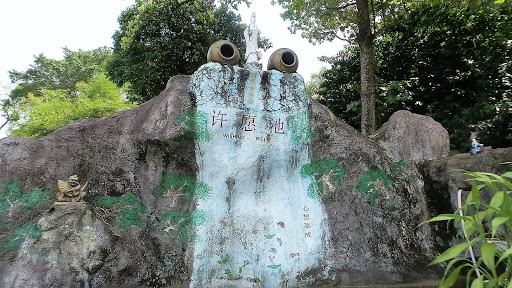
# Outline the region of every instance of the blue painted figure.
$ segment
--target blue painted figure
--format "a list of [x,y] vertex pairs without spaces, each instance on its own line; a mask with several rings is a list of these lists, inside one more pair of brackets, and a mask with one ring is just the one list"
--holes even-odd
[[482,152],[482,150],[483,144],[478,143],[476,139],[474,138],[472,139],[471,148],[471,152],[472,154],[476,154]]

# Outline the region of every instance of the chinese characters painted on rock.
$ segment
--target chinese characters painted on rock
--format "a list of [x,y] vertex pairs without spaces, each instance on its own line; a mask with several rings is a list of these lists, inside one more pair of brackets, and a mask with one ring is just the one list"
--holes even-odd
[[[248,115],[244,114],[241,119],[240,125],[237,125],[240,131],[250,132],[257,131],[256,123],[257,115]],[[225,122],[229,121],[228,114],[219,110],[213,110],[211,117],[211,126],[215,126],[218,125],[221,129]],[[285,134],[285,122],[281,118],[277,118],[272,121],[272,125],[268,132],[271,134]]]
[[309,221],[310,220],[309,209],[307,206],[304,206],[302,210],[304,214],[303,215],[304,225],[305,233],[305,237],[307,238],[311,238],[312,236],[311,232],[309,231],[308,231],[311,227],[311,225]]

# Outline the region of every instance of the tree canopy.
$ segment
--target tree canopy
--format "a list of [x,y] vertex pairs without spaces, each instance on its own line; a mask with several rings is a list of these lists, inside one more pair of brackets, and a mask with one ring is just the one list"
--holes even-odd
[[[512,24],[510,20],[512,13],[512,7],[505,3],[500,4],[493,1],[483,1],[479,4],[474,1],[459,2],[445,1],[424,1],[412,9],[404,22],[394,26],[381,35],[376,43],[377,114],[381,122],[386,121],[393,112],[404,108],[418,114],[431,116],[449,131],[452,149],[462,151],[467,151],[470,132],[478,130],[483,143],[495,147],[503,147],[512,145],[512,104],[511,100],[512,84]],[[358,69],[357,47],[349,46],[337,56],[327,59],[332,65],[331,69],[322,74],[324,79],[320,86],[318,93],[332,111],[356,127],[361,109],[358,94],[360,88],[356,73]]]
[[148,100],[158,95],[164,89],[169,78],[174,75],[183,74],[188,75],[194,72],[198,67],[206,62],[207,52],[211,44],[220,39],[226,39],[231,41],[240,48],[244,45],[243,34],[245,27],[241,22],[241,18],[230,10],[227,5],[217,6],[214,0],[192,0],[186,1],[154,0],[152,1],[140,1],[123,11],[119,17],[120,29],[113,34],[114,43],[113,56],[108,63],[107,70],[108,77],[120,86],[128,82],[131,90],[130,99],[140,103]]
[[122,100],[121,92],[114,83],[110,82],[102,72],[101,74],[91,79],[88,83],[82,82],[77,83],[75,87],[75,97],[69,98],[68,91],[60,89],[54,90],[43,90],[40,96],[35,96],[31,93],[24,97],[21,105],[17,108],[22,116],[22,120],[11,128],[11,135],[29,138],[38,138],[47,135],[65,125],[78,120],[92,118],[98,118],[112,114],[116,112],[130,108],[135,106]]
[[272,0],[286,9],[282,16],[283,18],[291,21],[290,31],[294,32],[301,31],[302,36],[313,42],[331,41],[335,39],[345,40],[349,42],[356,43],[359,47],[360,88],[359,92],[361,100],[361,132],[366,135],[372,134],[376,130],[375,117],[375,108],[376,98],[374,72],[375,74],[373,43],[380,32],[400,22],[412,1],[400,0],[293,0]]
[[103,73],[106,60],[111,56],[110,48],[103,47],[88,51],[72,51],[67,48],[63,48],[64,60],[57,60],[48,58],[42,54],[35,57],[34,62],[27,71],[19,71],[13,70],[9,72],[12,83],[16,85],[7,99],[2,100],[2,113],[10,124],[9,128],[11,135],[35,138],[45,136],[66,124],[80,119],[102,117],[133,106],[122,100],[121,91],[116,85],[108,80]]

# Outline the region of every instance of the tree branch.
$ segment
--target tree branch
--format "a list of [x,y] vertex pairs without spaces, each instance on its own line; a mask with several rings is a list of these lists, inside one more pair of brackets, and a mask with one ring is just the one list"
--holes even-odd
[[354,2],[348,2],[338,6],[332,9],[344,9],[349,7],[350,6],[356,5],[356,4],[355,0]]
[[371,1],[372,10],[373,18],[373,25],[374,29],[373,27],[374,33],[377,29],[376,22],[376,18],[374,5],[374,1],[372,0]]
[[399,24],[401,24],[405,22],[405,19],[397,19],[396,21],[392,22],[381,29],[377,30],[373,33],[374,37],[376,37],[382,33],[382,32],[387,30]]
[[355,40],[354,39],[350,39],[342,38],[336,34],[334,34],[335,38],[336,38],[342,41],[346,41],[348,43],[354,43]]
[[0,131],[9,121],[9,119],[5,119],[7,120],[0,126]]

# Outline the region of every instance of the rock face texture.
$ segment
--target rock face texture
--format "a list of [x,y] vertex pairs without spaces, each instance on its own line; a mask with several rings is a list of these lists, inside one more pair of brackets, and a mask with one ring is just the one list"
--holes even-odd
[[[0,210],[0,254],[0,287],[102,287],[106,285],[169,285],[173,287],[188,287],[189,271],[187,256],[191,247],[181,243],[179,237],[164,236],[167,228],[162,225],[162,216],[171,211],[186,214],[191,205],[181,194],[178,186],[169,197],[158,198],[165,185],[163,175],[195,175],[196,167],[193,138],[181,137],[186,128],[177,118],[192,106],[187,90],[189,76],[177,76],[172,79],[162,95],[134,109],[123,111],[110,117],[79,121],[66,126],[52,134],[39,140],[12,137],[0,139]],[[58,180],[77,174],[82,182],[88,181],[86,201],[87,208],[67,208],[65,204],[50,206],[56,198]],[[52,227],[62,223],[63,227],[53,227],[58,231],[65,229],[70,236],[63,241],[55,240],[51,245],[46,243],[47,233],[54,234],[44,223],[49,223]],[[80,253],[84,239],[90,239],[92,232],[101,241],[90,248],[95,253]],[[28,251],[36,254],[30,258],[32,265],[22,265],[27,258],[22,255]],[[91,266],[87,259],[96,255],[102,260]],[[183,183],[191,180],[184,176],[177,179]],[[93,226],[82,220],[84,212],[87,217]],[[42,272],[34,273],[33,267],[41,267]],[[72,269],[72,273],[64,275],[60,272]],[[50,219],[57,214],[63,214],[59,219]],[[68,241],[75,241],[77,245],[67,245]],[[46,277],[45,272],[55,276]]]
[[[457,192],[460,188],[464,191],[470,191],[472,186],[472,182],[469,176],[464,174],[464,171],[493,173],[499,175],[512,170],[512,148],[501,148],[497,149],[488,149],[479,154],[463,153],[447,157],[426,161],[419,166],[421,173],[424,177],[426,193],[429,199],[437,199],[446,203],[444,205],[432,203],[431,207],[433,208],[445,206],[447,211],[456,209],[457,205]],[[491,200],[485,198],[485,195],[482,195],[484,201]]]
[[[405,282],[439,277],[439,267],[425,267],[437,254],[436,238],[429,225],[416,226],[431,217],[421,178],[405,161],[387,156],[382,148],[337,118],[325,107],[308,99],[289,114],[302,113],[300,119],[278,113],[294,106],[285,104],[289,90],[303,91],[304,83],[299,75],[260,71],[253,85],[250,73],[240,72],[238,80],[229,93],[250,96],[251,84],[258,88],[257,82],[272,83],[273,76],[280,78],[275,87],[262,85],[263,97],[279,95],[270,106],[235,106],[238,100],[226,98],[238,119],[251,120],[247,116],[265,116],[268,124],[278,121],[276,126],[253,126],[270,130],[257,141],[269,148],[258,150],[257,161],[239,162],[230,166],[220,163],[213,168],[206,159],[222,159],[219,155],[237,153],[248,130],[233,126],[233,133],[214,130],[223,120],[218,113],[187,89],[189,76],[171,77],[166,89],[156,98],[136,108],[118,113],[110,117],[76,122],[38,140],[10,137],[0,141],[0,287],[97,287],[129,285],[148,285],[156,287],[193,287],[203,268],[197,256],[211,258],[212,267],[204,277],[210,277],[220,287],[263,287],[261,282],[275,280],[275,288],[289,285],[280,277],[290,271],[290,286],[340,283],[345,285]],[[251,232],[275,243],[262,253],[253,252],[265,245],[247,241],[245,248],[243,239],[254,239],[232,227],[241,227],[237,220],[219,213],[220,218],[210,218],[205,199],[216,199],[212,193],[227,193],[231,190],[239,193],[286,194],[312,202],[323,215],[319,223],[313,222],[304,207],[280,206],[276,209],[262,205],[264,212],[294,218],[292,222],[279,221],[267,227],[263,218],[261,227],[246,225]],[[294,165],[284,168],[296,174],[293,179],[279,178],[275,183],[290,181],[280,193],[266,181],[283,172],[276,170],[283,155],[272,156],[273,149],[282,150],[269,131],[276,128],[288,129],[287,141],[299,140],[285,158]],[[58,180],[75,174],[89,183],[84,203],[54,204]],[[257,172],[260,182],[238,186],[236,181],[221,181],[227,191],[217,190],[206,169],[230,169],[234,180],[245,170]],[[215,205],[231,213],[258,210],[249,202],[236,202],[236,194]],[[215,65],[219,79],[234,79],[234,67]],[[227,141],[225,147],[207,151],[210,136]],[[234,251],[209,251],[206,242],[212,245],[232,244]],[[235,262],[246,257],[266,257],[265,261]],[[294,243],[304,251],[286,251],[283,245]],[[282,250],[286,252],[287,261],[276,262]],[[306,252],[318,250],[318,243],[325,249],[315,255]],[[262,262],[264,272],[250,266]],[[218,98],[226,95],[226,91],[218,90]],[[286,191],[287,187],[298,187],[296,191]],[[277,86],[281,92],[269,91]]]
[[403,161],[411,165],[416,165],[425,161],[438,158],[449,156],[450,147],[448,131],[439,123],[430,117],[416,114],[403,110],[394,113],[390,118],[377,132],[375,137],[375,141],[384,148],[393,161]]
[[[48,210],[47,214],[39,219],[37,223],[41,232],[41,237],[29,238],[23,242],[16,259],[6,269],[2,274],[6,286],[21,287],[36,287],[43,286],[41,282],[52,283],[59,283],[64,287],[80,286],[85,287],[100,280],[90,276],[99,271],[110,255],[112,240],[103,222],[93,213],[88,204],[82,203],[72,203],[70,204],[55,204]],[[19,271],[27,271],[20,274]]]

